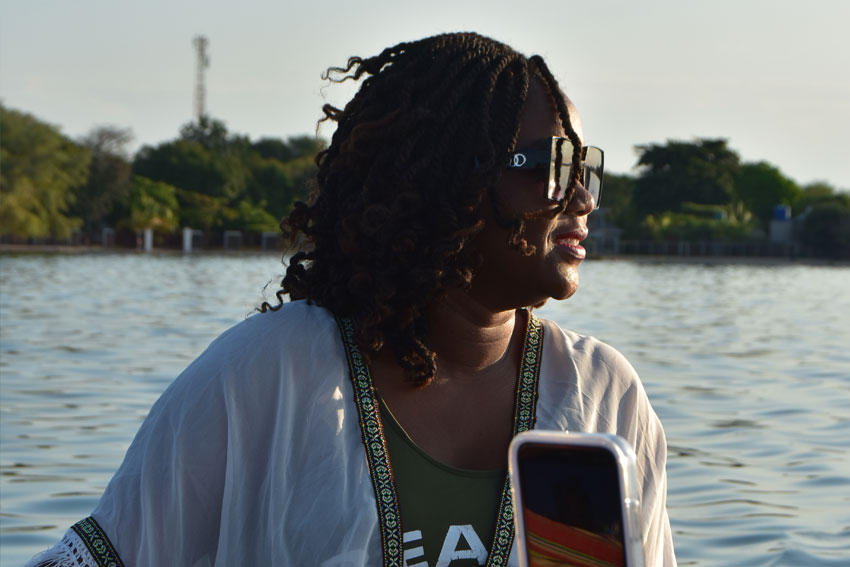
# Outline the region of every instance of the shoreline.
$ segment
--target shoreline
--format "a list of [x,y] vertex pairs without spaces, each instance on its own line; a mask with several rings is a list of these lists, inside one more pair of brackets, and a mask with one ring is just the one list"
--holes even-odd
[[758,265],[805,265],[850,267],[850,260],[844,259],[818,258],[814,257],[798,257],[794,258],[779,256],[740,256],[708,255],[704,256],[694,255],[687,256],[671,255],[615,255],[611,254],[594,257],[588,256],[591,261],[630,261],[645,264],[708,264],[713,265],[717,264]]
[[[642,255],[601,254],[588,256],[586,261],[628,261],[646,264],[688,264],[787,265],[808,265],[850,267],[850,260],[808,257],[754,256],[691,255],[687,256],[671,255]],[[285,253],[281,250],[265,250],[258,248],[244,248],[236,250],[216,249],[197,249],[187,253],[179,249],[163,248],[156,248],[149,252],[138,249],[126,248],[105,248],[99,245],[23,244],[0,244],[0,255],[42,255],[127,254],[179,255],[193,256],[198,255],[274,255],[279,256]]]
[[264,250],[260,248],[245,248],[230,250],[222,248],[208,249],[196,249],[188,253],[180,249],[168,248],[155,248],[147,253],[141,249],[117,247],[105,248],[99,245],[23,244],[0,244],[0,255],[52,254],[63,255],[102,254],[134,254],[173,255],[193,255],[216,254],[236,255],[241,254],[261,254],[278,255],[283,254],[283,250]]

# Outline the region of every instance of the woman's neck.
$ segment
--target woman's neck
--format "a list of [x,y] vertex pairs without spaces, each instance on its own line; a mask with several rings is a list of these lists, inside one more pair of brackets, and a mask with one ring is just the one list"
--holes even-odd
[[489,310],[468,294],[461,291],[450,291],[447,295],[430,306],[427,344],[437,357],[437,375],[439,379],[473,377],[506,365],[513,367],[512,345],[519,345],[522,323],[517,326],[517,314],[515,310],[496,312]]
[[457,467],[475,469],[493,469],[503,467],[508,445],[513,434],[512,419],[515,409],[516,383],[524,339],[526,318],[514,310],[497,312],[486,308],[472,297],[461,292],[450,292],[447,296],[429,307],[427,345],[436,355],[436,376],[426,387],[419,387],[405,379],[402,368],[388,349],[383,349],[370,365],[374,384],[400,424],[419,447],[437,460]]

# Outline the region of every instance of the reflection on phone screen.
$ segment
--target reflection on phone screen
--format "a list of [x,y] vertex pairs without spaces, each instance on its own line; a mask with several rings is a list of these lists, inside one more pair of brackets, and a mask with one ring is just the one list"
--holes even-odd
[[518,456],[519,472],[529,565],[533,567],[594,567],[625,566],[620,487],[616,459],[608,451],[596,448],[562,447],[529,444],[522,447]]

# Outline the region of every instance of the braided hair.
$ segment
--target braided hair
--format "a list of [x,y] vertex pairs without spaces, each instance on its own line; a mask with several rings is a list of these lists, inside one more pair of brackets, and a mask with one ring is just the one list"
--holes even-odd
[[[469,287],[474,271],[481,261],[470,243],[484,225],[478,206],[491,192],[517,139],[521,114],[532,77],[539,77],[546,86],[574,148],[581,148],[570,122],[565,99],[541,57],[528,58],[501,43],[474,33],[451,33],[389,47],[373,58],[350,57],[345,67],[330,67],[322,77],[335,82],[364,79],[356,95],[342,110],[326,103],[323,119],[338,123],[329,147],[317,155],[317,189],[310,204],[298,202],[281,224],[284,236],[301,248],[290,260],[277,295],[279,305],[262,304],[261,311],[279,309],[284,295],[322,305],[335,315],[353,319],[356,341],[368,358],[385,347],[391,348],[408,379],[422,387],[433,379],[436,369],[435,355],[427,345],[426,307],[448,289]],[[500,214],[494,198],[497,222],[511,229],[510,243],[527,255],[535,252],[522,238],[523,219],[512,219]],[[577,165],[581,157],[576,149],[572,162]]]

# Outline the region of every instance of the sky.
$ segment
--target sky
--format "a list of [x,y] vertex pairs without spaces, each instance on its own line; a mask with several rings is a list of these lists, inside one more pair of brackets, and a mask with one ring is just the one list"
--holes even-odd
[[[448,31],[476,31],[507,43],[527,55],[541,54],[580,112],[587,143],[604,148],[607,171],[635,174],[636,146],[699,138],[726,138],[745,162],[768,161],[801,185],[820,180],[850,191],[850,45],[846,30],[850,17],[850,2],[839,0],[710,0],[577,1],[435,0],[414,3],[401,0],[307,1],[148,0],[141,2],[106,0],[0,0],[0,100],[4,106],[32,114],[76,139],[100,124],[130,128],[135,136],[131,150],[176,138],[180,126],[193,119],[196,56],[191,39],[201,34],[209,39],[210,66],[206,71],[206,112],[226,123],[229,131],[257,138],[313,134],[324,102],[341,105],[354,94],[355,84],[329,85],[320,78],[324,68],[344,63],[350,55],[373,55],[390,45]],[[319,133],[326,138],[332,133],[326,126]]]

